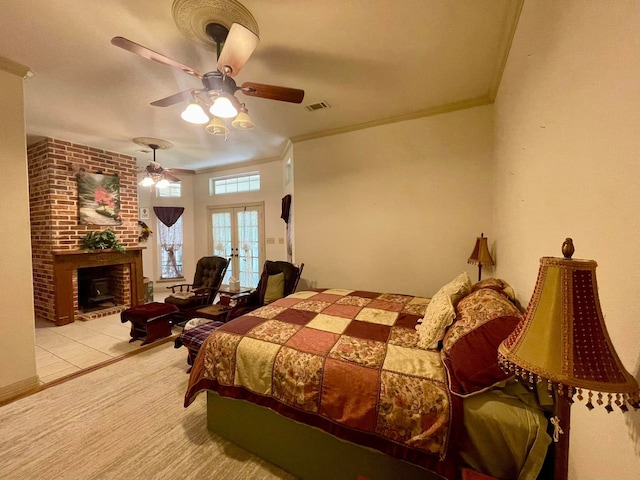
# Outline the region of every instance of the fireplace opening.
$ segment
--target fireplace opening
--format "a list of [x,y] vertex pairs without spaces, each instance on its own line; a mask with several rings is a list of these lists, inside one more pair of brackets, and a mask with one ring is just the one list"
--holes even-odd
[[114,293],[113,295],[112,281],[109,275],[108,267],[103,266],[101,267],[91,267],[78,269],[78,307],[84,312],[102,308],[106,303],[116,305]]

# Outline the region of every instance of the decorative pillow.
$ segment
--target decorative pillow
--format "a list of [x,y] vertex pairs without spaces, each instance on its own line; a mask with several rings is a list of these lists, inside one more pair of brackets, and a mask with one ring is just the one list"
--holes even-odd
[[463,272],[450,282],[441,287],[432,298],[426,309],[425,314],[420,324],[416,326],[419,336],[418,346],[427,349],[437,349],[439,342],[443,339],[447,327],[452,324],[455,317],[455,307],[460,300],[471,291],[471,282],[467,272]]
[[490,288],[483,288],[468,295],[459,302],[456,309],[456,321],[449,329],[444,337],[441,355],[447,369],[451,392],[459,396],[465,397],[485,390],[510,377],[500,369],[497,358],[499,345],[515,328],[522,319],[522,314],[504,295]]
[[265,290],[264,299],[264,304],[268,304],[283,297],[284,295],[284,273],[279,273],[272,275],[268,276],[267,281],[267,285]]
[[483,288],[489,288],[494,290],[507,296],[510,300],[515,301],[515,294],[513,288],[505,281],[501,279],[495,278],[487,278],[476,283],[472,286],[471,291],[474,292]]

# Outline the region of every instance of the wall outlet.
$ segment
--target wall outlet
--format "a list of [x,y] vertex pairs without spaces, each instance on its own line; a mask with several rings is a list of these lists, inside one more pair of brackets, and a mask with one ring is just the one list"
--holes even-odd
[[269,237],[266,239],[266,243],[269,244],[275,244],[275,238],[273,237]]
[[284,244],[284,238],[280,237],[279,236],[278,243],[280,244]]

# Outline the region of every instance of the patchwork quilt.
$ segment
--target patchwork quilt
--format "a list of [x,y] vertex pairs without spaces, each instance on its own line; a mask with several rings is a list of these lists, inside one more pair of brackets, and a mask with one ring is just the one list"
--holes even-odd
[[224,396],[247,399],[275,410],[282,414],[323,429],[337,436],[428,467],[445,457],[452,430],[452,402],[439,352],[417,348],[418,336],[415,327],[430,300],[413,296],[338,289],[319,289],[295,293],[223,325],[205,340],[193,367],[185,400],[187,407],[202,390],[213,390]]

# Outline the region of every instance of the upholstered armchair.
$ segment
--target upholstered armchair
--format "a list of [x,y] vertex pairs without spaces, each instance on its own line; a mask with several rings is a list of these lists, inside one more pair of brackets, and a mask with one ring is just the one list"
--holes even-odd
[[305,263],[301,263],[299,267],[291,263],[284,261],[271,261],[267,260],[264,265],[263,270],[258,284],[256,290],[248,294],[236,296],[236,305],[227,313],[226,321],[228,321],[295,292]]
[[165,303],[173,304],[179,308],[181,312],[188,312],[196,308],[212,304],[217,294],[230,261],[220,256],[208,256],[198,260],[194,277],[193,283],[189,284],[187,283],[177,284],[167,287],[172,292],[169,296],[165,298]]

